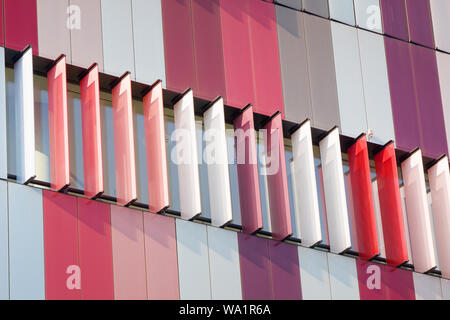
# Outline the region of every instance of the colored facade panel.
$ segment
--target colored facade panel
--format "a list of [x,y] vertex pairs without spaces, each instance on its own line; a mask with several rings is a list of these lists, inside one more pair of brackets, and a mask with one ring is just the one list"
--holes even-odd
[[395,139],[394,123],[393,118],[387,66],[384,41],[382,36],[364,30],[358,29],[358,39],[361,67],[365,101],[367,122],[368,129],[372,130],[371,142],[380,144],[384,144],[391,140]]
[[212,299],[217,300],[242,300],[241,277],[239,259],[238,237],[235,232],[207,226],[209,258],[209,267],[211,279],[211,289]]
[[355,212],[355,226],[358,230],[358,250],[360,258],[368,260],[379,254],[379,250],[373,198],[372,193],[371,176],[367,144],[367,140],[364,135],[354,143],[348,150],[348,158],[350,170],[351,188],[352,192],[353,204]]
[[147,291],[148,299],[164,300],[165,299],[179,299],[178,270],[177,251],[177,247],[175,225],[175,219],[154,214],[144,213],[144,220],[145,255],[146,263]]
[[62,56],[47,74],[48,92],[49,135],[50,147],[50,159],[51,187],[53,191],[58,191],[64,188],[70,184],[69,146],[68,123],[67,96],[66,61],[66,57]]
[[356,137],[362,132],[367,132],[367,118],[364,97],[364,90],[362,77],[358,43],[358,36],[356,28],[347,26],[340,23],[331,22],[331,28],[333,47],[335,66],[336,80],[338,96],[340,117],[340,128],[343,134],[347,136]]
[[44,190],[43,195],[45,267],[45,288],[47,300],[79,300],[81,297],[81,271],[79,262],[78,235],[77,198],[75,197]]
[[281,4],[290,8],[292,8],[300,11],[301,9],[302,11],[302,0],[277,0],[276,3]]
[[430,0],[430,6],[431,16],[433,27],[434,33],[435,47],[440,50],[450,52],[450,39],[447,32],[450,28],[450,3],[445,0]]
[[83,198],[78,198],[78,226],[79,248],[79,257],[80,269],[82,270],[81,285],[82,290],[81,297],[84,300],[110,300],[114,299],[114,283],[111,228],[111,208],[109,204],[104,203]]
[[354,0],[355,11],[356,19],[356,25],[361,28],[378,33],[383,33],[382,24],[380,5],[380,0]]
[[277,111],[281,111],[284,115],[284,105],[278,41],[275,5],[257,0],[246,0],[248,3],[249,16],[248,14],[250,38],[252,51],[255,100],[250,102],[255,103],[255,108],[256,112],[270,116]]
[[354,4],[353,0],[328,0],[330,14],[330,18],[334,20],[346,23],[346,24],[354,26],[356,21],[355,22]]
[[[195,65],[197,85],[196,96],[212,100],[218,96],[226,96],[224,65],[220,13],[220,0],[191,0],[193,37],[194,45]],[[189,86],[194,86],[190,82]],[[183,25],[184,30],[186,25]]]
[[285,108],[285,118],[290,121],[301,122],[307,118],[312,119],[313,113],[311,106],[311,94],[309,81],[307,55],[307,51],[305,39],[304,14],[281,6],[276,6],[276,11],[278,30],[279,49]]
[[254,128],[253,111],[252,106],[244,110],[234,121],[236,158],[240,200],[241,222],[243,231],[250,234],[262,228],[262,211],[260,199],[260,193],[257,158],[256,143],[256,137]]
[[409,152],[421,145],[420,129],[416,103],[413,71],[412,69],[409,50],[410,50],[410,44],[387,37],[385,37],[385,44],[388,73],[391,97],[393,118],[394,123],[396,148]]
[[147,166],[148,194],[149,210],[152,212],[158,212],[169,206],[169,194],[166,151],[165,132],[162,87],[162,83],[158,82],[152,87],[151,91],[144,96],[143,100],[143,104],[145,127]]
[[101,1],[84,0],[70,0],[70,9],[67,9],[69,18],[71,44],[72,58],[72,64],[86,68],[94,63],[98,63],[99,69],[102,72],[104,68],[102,34],[102,28]]
[[441,96],[443,109],[443,116],[445,124],[446,130],[446,136],[448,149],[450,149],[450,79],[450,57],[447,53],[436,52],[436,58],[437,62],[440,85]]
[[271,264],[271,278],[273,289],[273,299],[278,300],[298,300],[302,298],[298,252],[297,246],[276,241],[269,241],[268,245],[269,251],[269,256]]
[[31,45],[33,48],[33,54],[37,56],[39,52],[38,47],[38,34],[37,11],[37,0],[4,0],[4,21],[5,43],[5,47],[17,50],[23,50],[27,45]]
[[9,265],[8,226],[8,189],[7,182],[0,180],[0,240],[4,245],[0,246],[0,300],[9,300]]
[[442,295],[441,282],[439,278],[417,273],[413,273],[414,285],[415,290],[416,300],[441,300],[443,299]]
[[136,179],[134,135],[132,116],[132,108],[131,75],[128,73],[123,76],[120,81],[112,90],[112,100],[114,128],[114,140],[116,179],[117,202],[122,205],[126,205],[133,201],[137,198],[136,183]]
[[430,216],[427,198],[421,150],[417,150],[407,159],[401,164],[404,183],[409,231],[411,241],[412,251],[414,262],[414,268],[416,272],[424,273],[436,267],[436,258],[434,252],[434,246],[432,234]]
[[1,7],[0,10],[0,46],[4,47],[4,0],[3,0],[1,1],[0,2]]
[[8,160],[7,151],[7,135],[8,131],[7,126],[7,114],[6,91],[6,79],[4,63],[5,59],[5,51],[3,47],[0,47],[0,179],[6,179],[8,170],[7,165]]
[[327,18],[329,17],[329,13],[328,2],[327,0],[302,0],[303,5],[303,9],[306,11],[322,17]]
[[136,75],[135,71],[133,34],[132,11],[131,0],[101,0],[101,12],[103,48],[104,64],[104,72],[110,74],[118,76],[129,70],[132,74],[134,80]]
[[434,227],[437,245],[439,256],[440,268],[443,277],[450,279],[450,248],[449,246],[450,240],[448,231],[450,227],[450,181],[449,162],[447,157],[444,157],[428,170],[428,177],[431,191]]
[[67,57],[68,63],[71,63],[71,47],[70,28],[67,27],[67,12],[69,5],[69,0],[40,0],[35,2],[37,3],[37,27],[38,35],[39,55],[51,59],[55,59],[64,53]]
[[411,42],[423,45],[432,48],[434,47],[433,34],[432,24],[431,19],[430,4],[429,0],[405,0],[410,40]]
[[165,63],[165,68],[167,83],[166,88],[177,91],[182,91],[189,87],[197,89],[195,60],[194,55],[194,47],[192,25],[191,4],[191,0],[183,0],[179,1],[162,1],[162,15],[164,35]]
[[[209,196],[212,224],[214,226],[220,227],[232,220],[232,210],[228,159],[227,144],[225,130],[225,121],[223,100],[220,97],[204,114],[204,121],[205,131],[204,140],[206,141],[205,152],[205,160],[207,164]],[[216,190],[222,190],[219,192]]]
[[44,257],[43,205],[42,190],[29,187],[14,183],[8,183],[9,233],[10,293],[10,299],[15,300],[41,300],[45,299],[45,280]]
[[302,292],[302,298],[305,300],[331,300],[330,278],[329,276],[327,254],[328,253],[317,250],[306,248],[299,246],[298,250],[300,273]]
[[425,156],[436,158],[444,154],[448,154],[446,135],[441,96],[435,51],[430,49],[415,45],[410,45],[411,51],[412,65],[414,76],[418,109],[418,115],[422,140],[421,147]]
[[331,29],[330,22],[310,15],[305,15],[304,18],[305,25],[306,43],[308,58],[308,68],[309,72],[313,115],[313,127],[328,130],[335,125],[340,125],[339,105],[335,73],[335,64],[334,60]]
[[159,79],[166,83],[165,72],[164,47],[162,21],[162,16],[161,1],[132,0],[131,4],[132,8],[132,13],[134,49],[134,56],[136,77],[136,81],[150,84]]
[[207,300],[211,299],[211,291],[210,274],[208,257],[207,226],[177,219],[176,222],[177,247],[180,295],[180,299],[185,300]]
[[320,150],[322,166],[325,200],[327,211],[328,230],[330,239],[330,250],[334,253],[340,253],[351,247],[351,243],[347,204],[344,181],[339,134],[336,128],[320,141]]
[[143,212],[117,206],[111,206],[112,249],[114,282],[114,295],[116,300],[138,300],[147,299],[146,270],[144,235]]
[[355,259],[330,253],[327,253],[329,272],[330,280],[331,296],[333,300],[359,300],[360,298],[358,287],[358,281],[356,263]]
[[273,295],[271,276],[270,261],[268,249],[268,240],[266,239],[242,234],[238,232],[239,253],[242,287],[242,298],[245,300],[268,300],[272,299]]
[[385,34],[405,41],[409,41],[408,27],[408,23],[407,19],[406,12],[405,0],[380,0],[382,19],[383,29]]

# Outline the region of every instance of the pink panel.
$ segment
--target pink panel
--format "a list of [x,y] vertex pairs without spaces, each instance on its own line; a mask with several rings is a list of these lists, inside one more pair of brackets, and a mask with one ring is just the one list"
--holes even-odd
[[114,299],[114,282],[112,252],[111,223],[111,206],[105,203],[78,197],[78,221],[79,245],[80,267],[82,271],[82,276],[81,280],[82,288],[82,294],[81,296],[83,300],[110,300]]
[[267,184],[270,207],[272,234],[273,239],[277,240],[281,240],[292,234],[289,197],[287,179],[282,121],[281,113],[279,113],[264,126],[267,131],[266,146],[266,154],[270,162],[266,164]]
[[257,112],[267,115],[271,115],[276,111],[281,111],[284,118],[284,108],[280,61],[278,45],[277,23],[274,5],[260,0],[244,0],[248,2],[249,14],[249,27],[251,38],[253,70],[254,74],[254,84],[256,100],[255,104]]
[[47,74],[48,90],[49,135],[50,145],[50,160],[51,188],[57,192],[70,184],[69,153],[68,124],[67,97],[66,62],[66,56],[61,56],[56,63]]
[[89,72],[84,76],[80,83],[80,91],[82,115],[83,154],[84,178],[84,193],[86,197],[93,198],[104,192],[103,179],[102,150],[101,137],[100,106],[99,80],[98,69],[98,65],[95,64],[89,68]]
[[252,107],[248,106],[234,121],[236,157],[237,161],[237,170],[239,187],[241,218],[242,228],[245,233],[252,233],[262,228],[262,218],[260,196],[256,147],[256,137],[254,128],[253,113]]
[[175,224],[175,219],[155,214],[150,214],[144,213],[145,250],[148,298],[160,300],[167,299],[173,300],[179,298],[178,273],[178,267]]
[[52,300],[57,299],[71,300],[73,299],[77,300],[81,298],[80,282],[76,282],[80,277],[78,250],[77,219],[77,198],[45,190],[43,192],[44,232],[45,260],[45,283],[46,299]]
[[169,195],[166,151],[165,132],[162,87],[161,81],[158,81],[144,97],[143,102],[146,142],[147,169],[149,208],[150,212],[159,212],[169,206]]
[[232,106],[241,107],[249,103],[255,102],[255,95],[253,85],[253,77],[250,36],[249,32],[248,19],[249,14],[247,10],[246,1],[238,0],[220,0],[220,11],[222,30],[222,36],[224,56],[226,87],[227,93],[224,102]]
[[137,199],[136,183],[135,154],[133,130],[132,107],[131,76],[129,72],[121,77],[120,81],[112,90],[112,101],[114,129],[115,155],[116,177],[117,203],[121,205],[126,205]]
[[114,291],[116,300],[135,299],[147,299],[145,250],[144,243],[144,238],[143,213],[139,211],[117,206],[111,206],[112,245],[113,253]]

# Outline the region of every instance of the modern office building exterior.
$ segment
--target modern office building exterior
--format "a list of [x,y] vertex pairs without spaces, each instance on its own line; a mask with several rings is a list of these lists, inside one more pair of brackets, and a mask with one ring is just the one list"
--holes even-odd
[[450,179],[448,155],[450,131],[450,1],[446,0],[0,0],[0,299],[362,299],[450,299]]

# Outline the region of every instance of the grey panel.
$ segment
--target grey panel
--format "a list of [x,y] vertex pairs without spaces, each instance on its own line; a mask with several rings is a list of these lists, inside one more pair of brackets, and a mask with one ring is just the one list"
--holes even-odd
[[432,19],[434,34],[435,43],[435,47],[443,51],[450,52],[450,37],[449,33],[450,27],[450,1],[446,0],[430,0],[431,17]]
[[0,244],[1,242],[0,249],[0,300],[9,300],[9,265],[8,224],[8,197],[7,182],[0,180]]
[[[7,130],[7,141],[16,141],[16,124],[15,120],[16,116],[15,99],[15,86],[14,69],[8,67],[5,71],[5,88],[6,96]],[[17,174],[16,153],[17,152],[15,143],[7,143],[7,173],[15,175]]]
[[68,17],[67,12],[69,5],[69,0],[38,0],[37,5],[38,41],[39,51],[39,55],[45,57],[52,59],[56,59],[61,54],[65,54],[67,58],[67,63],[71,64],[70,31],[67,23]]
[[81,103],[79,92],[77,93],[68,89],[68,113],[69,145],[70,181],[71,187],[81,189],[79,190],[84,190],[84,177],[83,154],[82,124]]
[[327,253],[317,250],[298,246],[301,285],[302,287],[302,298],[305,300],[331,300],[331,294],[329,274],[328,268]]
[[101,10],[101,4],[100,0],[70,0],[71,8],[70,7],[71,26],[71,36],[72,64],[88,68],[92,63],[97,62],[99,66],[99,71],[104,71],[103,62],[102,23]]
[[336,73],[336,79],[338,94],[341,128],[342,134],[352,137],[356,137],[367,130],[367,123],[364,94],[358,43],[357,29],[337,22],[331,22],[331,25]]
[[330,18],[351,25],[355,25],[355,16],[353,0],[329,0],[329,4]]
[[441,92],[443,108],[443,112],[447,138],[448,148],[450,151],[450,55],[440,52],[436,52],[437,63]]
[[415,290],[416,300],[443,300],[442,293],[441,282],[439,278],[424,274],[413,272],[414,288]]
[[450,280],[442,278],[441,278],[442,296],[444,300],[450,300]]
[[145,140],[145,128],[143,110],[143,104],[141,101],[133,100],[133,116],[134,138],[136,166],[136,178],[138,202],[148,204],[148,190],[147,167],[146,147]]
[[114,138],[113,115],[112,104],[110,94],[108,99],[101,99],[100,101],[101,109],[100,107],[101,120],[102,150],[103,168],[104,190],[105,195],[116,196],[116,186],[115,163],[114,142]]
[[207,226],[209,254],[209,261],[211,280],[211,289],[212,299],[217,300],[242,300],[239,252],[237,236],[237,232],[229,231],[224,229]]
[[368,128],[372,131],[373,135],[369,141],[383,145],[390,140],[395,140],[395,135],[392,111],[388,76],[383,36],[362,30],[358,30],[358,34],[361,64],[363,79],[366,108],[368,124]]
[[310,79],[313,116],[312,122],[314,127],[327,130],[331,129],[334,125],[340,125],[340,120],[334,61],[332,40],[330,22],[320,18],[309,15],[304,15],[307,51],[308,55],[308,64]]
[[43,215],[43,211],[42,190],[14,183],[8,183],[9,232],[10,276],[10,298],[14,300],[18,299],[33,300],[45,299],[44,258]]
[[232,202],[232,216],[233,218],[232,223],[234,224],[241,225],[240,199],[239,193],[239,189],[238,180],[236,159],[235,152],[235,146],[234,129],[232,125],[226,123],[226,133],[228,156],[229,164],[230,186]]
[[322,17],[329,18],[328,0],[303,0],[303,7],[305,11],[313,13]]
[[209,265],[207,237],[207,233],[205,225],[179,219],[176,219],[177,250],[178,258],[179,281],[180,295],[180,299],[185,300],[207,300],[211,299],[211,291]]
[[136,79],[137,81],[151,84],[158,79],[163,80],[163,88],[166,84],[165,73],[164,46],[163,38],[162,19],[161,0],[132,0],[133,24],[135,57]]
[[34,96],[35,106],[34,110],[35,122],[35,150],[36,172],[36,179],[45,182],[50,182],[50,156],[49,133],[48,97],[47,80],[45,77],[34,75]]
[[359,300],[359,289],[357,273],[356,266],[356,259],[330,253],[327,253],[328,259],[328,263],[330,279],[331,293],[333,300]]
[[101,4],[102,20],[103,47],[104,53],[104,69],[105,73],[111,74],[119,76],[129,70],[135,80],[134,55],[134,51],[131,0],[102,0]]
[[361,28],[369,30],[378,33],[382,33],[382,25],[380,5],[379,0],[354,0],[356,20],[356,24]]
[[301,10],[302,8],[302,0],[277,0],[274,2],[282,4],[291,8],[293,8],[297,10]]
[[307,57],[307,53],[305,41],[304,14],[281,6],[276,6],[277,25],[280,57],[285,111],[285,116],[287,120],[298,122],[302,122],[307,118],[312,118],[311,99],[311,94],[309,81]]
[[0,46],[0,179],[7,179],[7,165],[8,161],[7,154],[7,122],[6,91],[5,86],[6,80],[5,69],[5,65],[4,61],[5,59],[4,52],[4,48]]

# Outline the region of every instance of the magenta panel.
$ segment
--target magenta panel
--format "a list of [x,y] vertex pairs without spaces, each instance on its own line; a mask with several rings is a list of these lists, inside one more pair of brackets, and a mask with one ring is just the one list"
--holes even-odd
[[381,11],[382,15],[383,30],[386,34],[402,40],[408,41],[409,38],[406,11],[405,0],[380,0]]
[[0,0],[0,46],[4,46],[4,0]]
[[36,0],[4,0],[4,17],[5,47],[21,51],[28,45],[32,46],[34,55],[38,55],[38,43],[37,20],[37,5]]
[[432,48],[434,48],[434,42],[430,8],[429,0],[406,0],[407,21],[408,21],[410,41],[416,43]]

